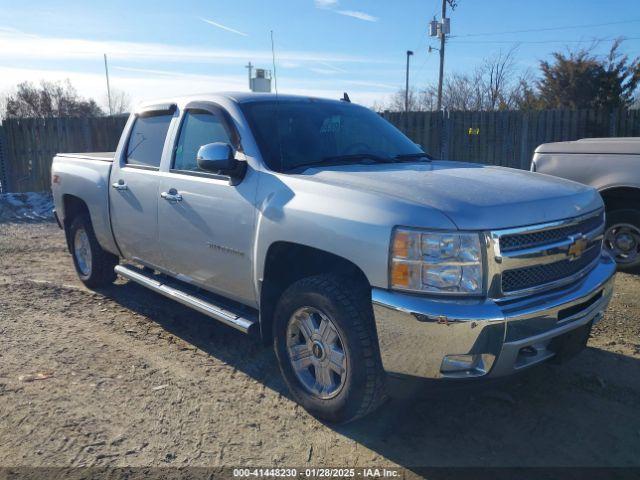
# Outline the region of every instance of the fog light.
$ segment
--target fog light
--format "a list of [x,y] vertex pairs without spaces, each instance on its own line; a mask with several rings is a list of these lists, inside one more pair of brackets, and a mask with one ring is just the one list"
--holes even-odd
[[446,376],[481,376],[488,373],[495,359],[494,354],[461,354],[459,355],[448,355],[444,357],[440,371]]

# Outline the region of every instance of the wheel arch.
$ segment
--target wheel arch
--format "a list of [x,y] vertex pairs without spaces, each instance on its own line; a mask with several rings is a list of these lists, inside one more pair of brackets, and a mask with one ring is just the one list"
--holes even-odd
[[600,189],[600,194],[602,197],[607,211],[630,208],[640,210],[640,187],[628,186],[613,186]]
[[298,243],[283,241],[277,241],[269,246],[266,255],[262,280],[260,284],[260,329],[263,340],[269,343],[272,339],[272,330],[275,307],[281,295],[291,284],[305,277],[327,273],[342,275],[349,277],[365,288],[370,289],[370,284],[363,270],[350,260],[330,252]]
[[71,244],[69,231],[72,223],[79,215],[86,214],[91,220],[89,208],[84,200],[77,196],[72,194],[64,194],[62,198],[63,202],[63,219],[62,221],[68,249],[71,251]]

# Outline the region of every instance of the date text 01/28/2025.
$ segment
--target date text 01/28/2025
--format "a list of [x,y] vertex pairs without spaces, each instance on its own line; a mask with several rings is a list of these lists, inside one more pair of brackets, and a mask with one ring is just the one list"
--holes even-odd
[[388,468],[307,468],[299,470],[294,468],[237,468],[233,470],[233,478],[262,478],[287,477],[292,478],[296,477],[309,478],[399,478],[402,474],[400,469]]

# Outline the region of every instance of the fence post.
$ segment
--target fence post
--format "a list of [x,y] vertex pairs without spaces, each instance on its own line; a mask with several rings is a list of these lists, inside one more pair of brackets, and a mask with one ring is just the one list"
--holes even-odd
[[440,153],[440,160],[448,159],[449,154],[450,129],[451,125],[449,111],[443,109],[441,112],[442,117],[442,121]]
[[522,112],[521,133],[521,139],[520,158],[518,163],[520,168],[523,168],[526,164],[526,158],[528,154],[529,136],[529,112]]
[[612,137],[616,137],[617,135],[617,128],[618,110],[615,109],[610,112],[609,123],[609,136]]
[[7,159],[6,138],[4,127],[0,124],[0,193],[9,193],[8,178],[8,163]]
[[84,117],[81,121],[81,129],[86,151],[93,151],[93,139],[91,134],[91,130],[89,122],[90,122],[89,118]]

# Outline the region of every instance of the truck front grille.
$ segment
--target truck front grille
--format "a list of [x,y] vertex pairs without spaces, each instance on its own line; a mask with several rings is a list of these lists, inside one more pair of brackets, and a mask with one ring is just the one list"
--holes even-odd
[[577,274],[584,269],[590,266],[593,261],[600,255],[600,249],[598,245],[594,245],[578,259],[574,261],[567,259],[544,265],[539,265],[509,270],[505,271],[502,276],[502,292],[509,293],[555,282],[562,279],[571,277]]
[[578,223],[561,227],[526,233],[519,233],[502,236],[500,239],[500,249],[502,253],[507,252],[534,247],[548,245],[563,240],[572,235],[581,234],[585,235],[590,232],[596,229],[604,223],[604,211],[599,214],[585,219]]
[[492,250],[495,255],[489,287],[489,293],[495,298],[503,296],[525,295],[552,288],[575,281],[593,267],[601,252],[605,218],[603,209],[589,214],[556,222],[491,232]]

